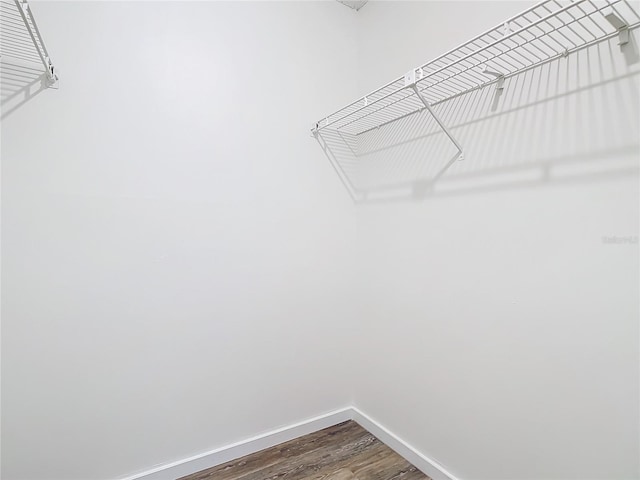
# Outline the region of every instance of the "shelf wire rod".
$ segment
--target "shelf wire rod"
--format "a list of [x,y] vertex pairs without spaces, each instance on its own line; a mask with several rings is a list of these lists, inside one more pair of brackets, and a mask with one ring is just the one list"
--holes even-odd
[[[442,78],[437,78],[436,76],[435,80],[442,80],[443,82],[443,85],[442,83],[441,87],[445,92],[448,88],[452,88],[451,87],[447,87],[446,83],[444,83],[444,82],[450,78],[450,77],[443,76]],[[464,84],[454,81],[449,82],[451,83],[455,86],[453,87],[459,88],[460,85],[464,85]]]
[[[452,90],[447,88],[443,85],[438,85],[436,86],[429,86],[423,89],[421,93],[425,94],[427,91],[436,90],[440,87],[441,91],[445,93],[445,96],[451,96],[460,90]],[[358,118],[348,123],[341,126],[340,128],[342,128],[350,123],[352,123],[362,119],[364,117],[358,117]],[[404,97],[396,101],[400,102],[412,97]],[[464,86],[465,89],[469,89],[469,86],[465,85]],[[482,81],[486,83],[486,79],[483,78]],[[449,80],[449,77],[442,80]],[[406,111],[403,111],[402,114],[406,114]],[[476,83],[471,83],[472,87]],[[381,109],[385,109],[385,107],[381,107]],[[386,106],[387,110],[390,107]],[[412,111],[408,113],[413,113]],[[372,112],[371,114],[376,113]]]
[[464,86],[464,79],[460,78],[461,79],[453,79],[461,72],[457,71],[453,71],[455,72],[451,75],[447,76],[448,75],[442,75],[443,78],[440,78],[440,80],[446,80],[451,79],[451,83],[455,85],[460,85]]
[[[536,26],[532,28],[540,31],[541,35],[537,35],[532,31],[527,31],[523,30],[521,36],[523,43],[519,43],[518,47],[535,57],[538,61],[543,60],[530,49],[534,49],[545,57],[548,57],[550,54],[544,50],[535,43],[537,40],[542,42],[546,46],[555,54],[558,50],[551,47],[543,41],[546,33],[540,26]],[[521,29],[525,28],[516,19],[512,22]],[[531,59],[518,52],[526,61],[528,65]],[[525,37],[525,33],[531,36],[532,38]]]
[[48,53],[44,43],[40,41],[41,36],[36,23],[32,15],[30,7],[25,0],[14,0],[19,12],[23,19],[27,28],[28,32],[32,39],[47,74],[47,76],[51,81],[55,78],[52,66],[51,66]]
[[[565,27],[569,30],[583,42],[581,43],[585,43],[590,40],[588,40],[583,37],[577,32],[572,27],[571,25],[566,23],[564,19],[559,15],[558,14],[555,18],[564,25],[562,26]],[[574,22],[571,23],[574,23],[578,21],[571,15],[569,10],[565,11],[565,13],[566,13],[573,18]],[[543,4],[543,8],[544,8],[548,11],[553,11],[544,5]],[[558,3],[553,0],[552,1],[557,4]]]
[[[497,79],[495,79],[474,87],[466,91],[459,92],[455,95],[451,97],[441,99],[431,104],[434,107],[452,100],[458,97],[466,95],[476,90],[481,90],[490,85],[497,82]],[[505,74],[505,80],[526,72],[530,70],[560,59],[564,56],[563,52],[550,57],[539,64],[532,65],[516,72]],[[567,53],[571,54],[590,47],[594,45],[608,40],[617,36],[619,32],[613,32],[596,39],[584,45],[582,45],[571,50]],[[420,110],[417,110],[407,113],[402,117],[391,120],[387,123],[391,123],[411,115],[417,114]],[[372,130],[385,126],[385,123],[367,130],[365,130],[359,133],[359,135],[365,134]],[[629,30],[634,30],[640,27],[640,22],[628,26]]]
[[[458,47],[446,52],[430,62],[422,65],[422,68],[428,67],[430,63],[445,57],[459,48],[479,39],[488,33],[495,30],[495,27],[482,33]],[[368,93],[365,97],[373,97],[389,88],[393,89],[395,84],[402,83],[403,79],[400,77],[379,88]],[[361,98],[352,102],[343,107],[329,116],[333,116],[338,114],[353,107],[356,107],[356,109],[351,111],[349,114],[353,113],[357,111],[357,106],[361,103]],[[539,7],[539,3],[524,11],[507,19],[507,23],[516,18],[520,18],[530,12]],[[329,125],[320,126],[317,128],[325,128],[332,123],[327,124]],[[333,121],[338,121],[342,118],[339,118]],[[576,0],[580,2],[585,0]]]
[[[548,37],[557,44],[557,47],[553,47],[547,43],[545,38],[542,36],[536,38],[534,34],[534,38],[531,42],[535,41],[536,39],[546,46],[552,52],[557,53],[559,48],[561,52],[563,50],[567,47],[561,44],[551,37]],[[541,27],[537,26],[535,28],[543,33],[544,36],[546,33]],[[550,54],[548,52],[544,52],[543,50],[536,46],[540,51],[545,53],[545,56],[548,56]],[[515,19],[513,23],[514,23],[520,27],[522,27]]]
[[425,98],[423,98],[415,84],[411,87],[417,96],[423,103],[426,109],[428,110],[432,117],[440,127],[446,135],[456,147],[460,156],[464,155],[462,147],[449,131],[445,124],[441,121],[439,117],[434,111]]
[[[532,8],[531,11],[539,18],[531,23],[531,24],[521,28],[520,30],[512,33],[506,36],[512,38],[516,37],[516,35],[521,33],[548,20],[551,17],[558,14],[560,12],[553,12],[550,15],[542,16],[536,12]],[[548,22],[547,25],[551,28],[551,32],[545,32],[541,29],[544,33],[546,35],[554,41],[557,42],[557,41],[550,33],[556,32],[574,46],[573,48],[577,48],[577,45],[563,34],[564,33],[558,30],[567,25],[565,22],[560,22],[563,24],[559,27]],[[502,42],[505,38],[497,40],[487,45],[479,50],[467,55],[467,56],[460,58],[466,59],[478,54],[480,51],[484,51],[489,49],[489,47]],[[353,111],[341,116],[337,119],[334,120],[330,123],[334,123],[341,120],[362,110],[362,106]],[[381,97],[374,102],[377,102],[387,98],[395,93],[403,87],[397,89],[385,94]],[[577,0],[577,1],[560,9],[563,11],[573,7],[586,0]],[[392,82],[386,86],[381,88],[374,92],[374,94],[382,91],[389,86],[398,83],[398,79],[397,81]],[[502,51],[501,55],[507,56],[503,54],[515,49],[515,46],[506,51]],[[422,80],[427,77],[434,76],[435,72],[431,72],[426,75]],[[461,63],[460,59],[458,60],[451,63],[453,64]],[[526,18],[523,13],[518,18]],[[451,66],[451,64],[446,67],[442,67],[441,70],[443,70]],[[534,40],[540,38],[534,34]],[[322,126],[321,124],[321,129],[329,125]],[[435,83],[440,83],[443,81],[441,80]],[[577,17],[575,20],[576,21],[580,20]],[[362,117],[357,118],[362,120]],[[498,55],[494,55],[494,59],[495,57]],[[335,112],[340,113],[341,111]],[[472,42],[467,42],[467,44]],[[370,102],[369,106],[372,104]],[[496,31],[494,30],[489,32]],[[539,5],[535,6],[538,7]]]
[[[505,79],[511,78],[531,70],[563,58],[564,54],[563,53],[559,53],[545,60],[539,64],[532,65],[523,69],[523,70],[511,73],[505,75]],[[619,32],[613,32],[596,39],[588,43],[569,50],[568,54],[572,54],[608,40],[617,36]],[[497,83],[497,80],[492,80],[483,85],[479,85],[470,90],[457,93],[455,97],[468,94],[472,91],[481,89],[493,83]],[[452,100],[453,96],[449,98],[446,98],[433,103],[432,106],[436,106],[442,103]],[[633,24],[628,27],[630,31],[640,28],[640,22]]]
[[[439,72],[438,70],[427,75],[417,82],[418,83],[419,83],[425,80],[426,78]],[[539,23],[547,17],[544,17],[537,21],[537,23]],[[575,49],[578,46],[572,42],[571,42],[574,46]],[[555,32],[559,27],[553,27]],[[482,50],[486,50],[488,48],[483,46]],[[502,53],[503,55],[509,51],[508,49],[507,51],[506,51]],[[575,0],[581,2],[586,1],[584,0]],[[495,40],[497,41],[489,45],[492,45],[499,41]],[[530,28],[533,24],[526,27]],[[459,61],[455,61],[457,62],[452,62],[455,63],[459,63]],[[475,54],[476,53],[468,55],[471,56]],[[444,69],[449,67],[443,67],[443,69]],[[510,48],[511,51],[514,48]],[[572,6],[576,4],[572,4],[571,6]],[[551,33],[550,31],[547,35]],[[513,32],[516,33],[520,33],[518,32]]]
[[[26,11],[27,21],[33,29],[35,33],[34,41],[40,44],[45,57],[49,58],[49,53],[46,46],[42,40],[42,36],[38,26],[33,15],[30,7],[26,2],[26,0],[15,0],[16,4],[21,1],[24,1],[27,6]],[[31,28],[29,28],[30,32],[31,34]]]
[[[438,84],[433,84],[426,87],[420,91],[424,94],[428,93],[427,91],[435,90],[439,87],[445,94],[445,96],[452,96],[460,90],[453,90],[447,89],[441,84],[460,74],[457,71],[455,74],[438,80]],[[343,128],[351,124],[362,120],[364,117],[373,115],[382,110],[387,110],[392,104],[401,102],[413,96],[407,96],[409,97],[404,97],[381,107],[367,114],[365,114],[337,127],[339,128]],[[471,88],[467,85],[462,84],[463,88],[467,89]],[[477,63],[472,68],[479,66]],[[477,84],[471,83],[471,87]],[[483,82],[486,82],[486,79],[482,79]],[[504,52],[500,51],[500,55]],[[440,74],[444,76],[444,72]],[[372,124],[376,125],[377,122]],[[404,115],[404,111],[401,113]]]
[[[487,80],[486,74],[485,74],[480,71],[480,67],[483,63],[480,63],[476,66],[479,68],[473,68],[461,74],[461,76],[465,75],[471,78],[470,85],[468,85],[464,88],[470,88],[474,86],[474,85],[478,85],[478,82],[482,83]],[[459,91],[461,90],[456,90]]]
[[[565,13],[569,16],[575,21],[576,25],[580,27],[590,35],[594,38],[590,39],[592,40],[598,37],[588,28],[580,22],[584,18],[590,18],[583,10],[584,16],[577,20],[570,9]],[[590,41],[583,38],[580,34],[569,27],[583,42]],[[558,0],[551,0],[557,5],[559,5]],[[577,5],[577,9],[581,9],[581,5]],[[563,20],[560,18],[561,22]]]
[[[526,27],[515,32],[510,33],[502,38],[493,42],[486,46],[481,48],[480,51],[483,51],[502,42],[507,38],[511,38],[518,34],[523,30],[526,30],[545,21],[557,15],[561,12],[579,3],[586,1],[587,0],[576,0],[576,2],[566,6],[556,12],[554,12],[544,17],[541,17]],[[456,60],[447,66],[428,74],[418,81],[417,83],[424,81],[427,78],[442,70],[449,68],[458,63],[462,60]],[[462,58],[464,59],[469,58],[478,52],[474,52]],[[352,114],[347,114],[335,121],[338,121]],[[561,27],[551,26],[556,30]],[[360,107],[356,112],[363,109]],[[330,123],[324,126],[324,127],[329,126]],[[571,42],[574,46],[578,46]],[[368,105],[370,105],[376,102],[373,102]],[[536,15],[538,15],[536,11]]]
[[[472,67],[467,70],[460,73],[462,74],[466,74],[470,76],[477,81],[474,82],[471,82],[473,86],[478,81],[485,81],[485,78],[476,72],[475,68],[483,63],[482,61],[475,65],[472,61],[468,60],[464,60],[469,64],[465,66],[461,61],[461,65],[466,68],[470,66]],[[454,57],[457,59],[458,57]],[[469,87],[464,87],[467,88]]]
[[[583,9],[582,5],[578,5],[577,8],[584,14],[585,18],[589,20],[594,26],[602,32],[602,34],[606,34],[606,31]],[[583,28],[587,29],[596,39],[598,37],[597,36],[593,34],[590,30],[585,27]]]
[[[456,72],[455,74],[447,76],[443,75],[443,78],[439,79],[444,82],[448,81],[459,88],[470,88],[465,82],[469,82],[472,86],[476,82],[470,82],[461,76],[468,72],[460,71],[462,72]],[[473,71],[472,69],[467,71]],[[444,89],[444,84],[443,87]]]
[[[536,53],[530,50],[530,48],[535,49],[538,53],[542,54],[545,58],[548,57],[549,53],[543,50],[533,42],[536,40],[535,34],[531,32],[526,32],[534,37],[531,39],[523,38],[524,42],[525,43],[519,44],[519,48],[521,48],[531,55],[535,57],[539,61],[543,60]],[[528,63],[531,60],[518,52],[518,54],[524,58]],[[514,24],[521,28],[522,27],[518,22],[514,20]],[[555,53],[557,51],[551,50]]]
[[[467,65],[469,72],[473,72],[474,76],[481,82],[484,82],[488,79],[483,74],[479,74],[475,71],[482,65],[486,65],[492,57],[484,55],[485,51],[481,54],[476,55],[481,58],[475,63],[470,60],[466,61],[471,65]],[[503,62],[512,67],[514,66],[507,62],[501,61],[498,67],[505,70],[505,66],[502,64]],[[479,47],[474,43],[475,48]],[[506,70],[509,70],[509,67],[506,67]],[[486,40],[483,40],[485,43],[486,45]],[[493,63],[498,63],[497,61]]]
[[[512,57],[512,52],[516,52],[516,50],[521,45],[514,41],[515,45],[510,47],[505,43],[506,48],[507,46],[507,50],[503,50],[497,47],[493,47],[500,53],[496,54],[492,54],[495,56],[489,58],[490,61],[499,62],[499,61],[503,62],[508,65],[507,69],[510,70],[510,69],[517,70],[527,65],[527,63],[521,61],[516,59]],[[493,36],[487,35],[492,40],[496,40]],[[517,64],[511,63],[513,62],[517,62]],[[486,50],[489,52],[491,50]]]
[[[472,75],[472,81],[467,78],[466,72],[461,71],[456,73],[452,75],[441,75],[439,79],[436,75],[433,77],[434,83],[432,83],[435,91],[439,86],[443,89],[452,88],[459,90],[461,88],[467,88],[471,85],[478,83]],[[438,84],[436,84],[437,81],[442,81]],[[447,87],[447,85],[451,85],[451,87]]]
[[[634,8],[629,5],[629,3],[627,0],[623,0],[623,2],[626,6],[628,10],[630,10],[635,17],[636,17],[637,21],[640,21],[640,14],[638,14]],[[590,1],[592,0],[588,0]]]
[[[473,42],[482,38],[488,34],[496,31],[497,30],[496,26],[478,35],[464,44],[450,51],[443,54],[435,60],[445,57],[452,52]],[[540,6],[540,4],[537,4],[524,11],[506,20],[504,23],[510,23],[514,20],[518,18],[522,18],[528,13],[532,11]],[[428,65],[433,62],[429,62],[428,64],[423,65],[423,67]],[[579,0],[577,1],[583,1]]]
[[[472,68],[464,72],[463,72],[456,76],[448,77],[443,84],[448,82],[455,87],[455,90],[458,91],[462,88],[467,88],[485,80],[482,74],[475,70],[479,69]],[[433,90],[437,89],[439,85],[435,85]]]
[[[413,95],[408,95],[398,100],[396,105],[391,105],[386,108],[382,108],[375,112],[376,113],[382,112],[382,119],[376,117],[370,116],[366,119],[358,119],[363,126],[358,128],[361,130],[370,126],[375,127],[380,124],[392,120],[398,116],[404,114],[407,110],[407,108],[414,110],[420,107],[420,103],[415,101]],[[409,105],[408,107],[404,106],[401,108],[397,105],[402,102],[417,103],[417,105]],[[349,123],[339,127],[341,128],[345,128],[355,122],[351,122]]]
[[[481,81],[482,82],[486,81],[486,77],[482,77],[475,71],[476,67],[479,67],[482,63],[486,63],[486,58],[483,58],[483,61],[476,63],[467,60],[468,64],[463,70],[453,75],[451,75],[442,79],[436,79],[436,80],[449,81],[453,81],[456,77],[464,78],[464,74],[470,76],[476,81],[470,82],[471,86],[462,83],[464,89],[466,89],[473,85],[477,85],[477,81]],[[423,88],[423,91],[429,90],[433,90],[437,89],[439,85],[434,83],[430,85]],[[436,61],[436,66],[438,63]],[[457,59],[458,57],[454,57]],[[448,92],[450,94],[452,93]]]
[[[399,104],[403,102],[411,102],[414,97],[412,94],[406,95],[384,106],[380,107],[374,111],[350,121],[340,126],[339,128],[345,128],[354,123],[359,122],[364,126],[359,129],[366,128],[370,125],[375,127],[381,123],[385,123],[383,117],[382,122],[376,118],[372,116],[380,112],[384,112],[385,117],[395,118],[397,115],[402,114],[407,111],[407,107],[400,108]],[[368,120],[364,118],[369,117]]]
[[23,16],[24,11],[21,5],[22,0],[12,0],[12,6],[16,7],[14,8],[9,7],[7,2],[3,2],[0,4],[5,11],[5,20],[7,15],[11,17],[9,20],[13,20],[18,25],[22,26],[21,30],[28,30],[32,29],[36,32],[36,36],[35,40],[38,45],[42,47],[43,51],[48,55],[47,49],[41,41],[43,39],[30,7],[26,0],[23,4],[27,5],[26,10],[27,11],[26,20]]
[[[480,90],[485,87],[497,82],[497,80],[491,80],[479,85],[474,87],[464,92],[460,92],[456,94],[446,98],[439,100],[435,101],[430,104],[434,107],[469,93],[476,90]],[[358,135],[363,135],[369,132],[385,126],[392,123],[410,116],[417,114],[423,110],[421,106],[420,108],[410,111],[399,117],[391,119],[385,123],[381,124],[360,132]]]
[[[376,99],[376,104],[383,100],[387,99],[396,94],[403,92],[406,88],[403,86],[392,92],[377,100]],[[371,114],[366,114],[351,121],[345,124],[339,125],[341,126],[337,128],[342,128],[355,122]],[[354,112],[344,116],[341,118],[331,123],[335,123],[348,117],[362,110],[367,107],[361,107]],[[374,113],[380,109],[388,107],[388,105],[385,105],[370,113]],[[373,103],[369,103],[368,107],[374,104]],[[395,101],[391,103],[396,103]]]
[[357,201],[357,195],[358,191],[353,185],[348,175],[344,171],[342,167],[334,153],[330,147],[327,141],[319,131],[316,139],[325,153],[328,157],[333,168],[354,201]]
[[[509,59],[503,50],[497,47],[494,47],[499,53],[495,55],[488,49],[489,56],[482,55],[482,57],[479,55],[476,56],[481,57],[475,64],[470,60],[469,62],[472,64],[472,70],[486,63],[491,60],[495,62],[500,62],[509,65],[506,67],[500,63],[499,67],[503,69],[508,68],[506,69],[513,68],[515,69],[520,68],[525,64],[523,62],[517,59],[510,59],[514,62],[517,62],[521,65],[516,65],[510,62]],[[490,43],[485,39],[481,39],[485,44]],[[488,34],[487,36],[493,40],[496,39]],[[502,56],[506,57],[508,58],[502,58]],[[490,56],[494,55],[494,57]]]
[[[559,29],[563,27],[556,27],[556,26],[549,23],[548,25],[553,29],[546,34],[550,36],[552,35],[550,34],[555,32],[557,33],[561,36],[575,48],[577,45],[574,41],[568,38],[568,37]],[[538,18],[542,19],[543,17],[535,11],[533,12]],[[546,9],[545,10],[549,11],[543,4],[542,7]],[[567,48],[566,45],[565,48]]]
[[473,67],[468,70],[467,70],[466,74],[471,77],[475,80],[472,84],[477,84],[478,81],[483,81],[487,79],[483,76],[484,74],[479,73],[475,67],[487,63],[483,61],[481,61],[476,65],[469,61],[467,65],[464,66],[469,67],[469,66]]
[[[32,39],[34,44],[36,47],[38,43],[34,34],[34,33],[29,26],[29,20],[27,16],[24,11],[23,4],[20,4],[21,0],[14,0],[19,12],[23,19],[27,28],[28,32]],[[38,54],[46,70],[48,70],[47,62],[43,53],[39,48],[36,48]],[[28,10],[29,8],[27,5],[26,9]]]
[[[451,53],[450,57],[456,60],[460,60],[459,67],[460,65],[460,71],[464,71],[469,65],[470,63],[473,67],[473,60],[467,57],[469,52],[460,49],[460,51],[456,51]],[[446,60],[440,60],[433,62],[432,67],[439,68],[447,65]],[[462,47],[465,49],[469,49],[469,47]]]

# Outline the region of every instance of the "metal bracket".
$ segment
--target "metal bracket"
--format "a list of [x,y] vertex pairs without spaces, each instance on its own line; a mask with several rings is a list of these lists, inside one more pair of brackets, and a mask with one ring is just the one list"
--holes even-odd
[[414,86],[418,80],[417,75],[418,69],[412,69],[404,75],[404,84],[405,88],[409,88]]
[[[420,92],[415,83],[423,77],[422,69],[413,69],[405,74],[404,78],[405,84],[405,88],[411,88],[423,104],[425,109],[428,111],[445,134],[454,145],[458,151],[457,154],[458,160],[464,160],[464,155],[462,147],[430,106],[427,100]],[[419,74],[420,78],[417,78]]]
[[491,111],[495,111],[497,108],[499,97],[503,94],[504,88],[505,78],[504,74],[490,70],[486,66],[482,71],[482,73],[493,76],[497,78],[496,86],[493,103],[492,104]]
[[59,86],[59,78],[56,69],[52,63],[49,57],[46,57],[46,61],[47,67],[46,71],[47,81],[47,86],[51,88],[57,89]]
[[612,26],[618,30],[619,38],[619,45],[622,46],[628,44],[630,39],[629,32],[629,26],[627,22],[619,17],[611,6],[603,10],[602,12],[605,18]]
[[505,80],[504,74],[498,72],[492,71],[485,67],[482,73],[487,74],[493,76],[497,78],[496,89],[497,90],[501,93],[504,88],[504,84]]
[[619,45],[622,46],[628,44],[630,39],[630,35],[628,27],[624,27],[624,28],[619,29]]
[[20,14],[34,46],[41,60],[45,70],[47,87],[57,88],[59,79],[55,68],[49,56],[34,18],[27,0],[14,0]]

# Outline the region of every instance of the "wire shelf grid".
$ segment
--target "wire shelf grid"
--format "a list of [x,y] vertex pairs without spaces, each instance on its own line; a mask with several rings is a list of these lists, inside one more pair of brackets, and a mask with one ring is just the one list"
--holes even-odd
[[33,72],[38,70],[45,74],[50,86],[54,86],[58,79],[57,73],[51,61],[49,54],[32,13],[29,5],[26,0],[0,0],[0,59],[5,69],[7,65],[24,67]]
[[[407,87],[404,76],[395,80],[316,122],[312,130],[313,134],[329,128],[352,135],[360,135],[425,109],[425,102],[433,106],[567,55],[640,26],[640,16],[627,0],[545,0],[494,28],[483,33],[454,49],[415,69],[416,79],[414,83],[415,90]],[[615,24],[606,17],[612,13],[620,25]]]

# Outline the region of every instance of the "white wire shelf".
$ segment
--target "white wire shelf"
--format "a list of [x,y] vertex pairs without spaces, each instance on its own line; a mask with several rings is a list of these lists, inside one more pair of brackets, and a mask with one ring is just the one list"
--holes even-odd
[[[47,86],[55,87],[58,81],[58,76],[27,0],[0,0],[0,61],[4,70],[16,69],[20,72],[28,72],[23,75],[44,74]],[[8,87],[10,91],[10,85],[6,85],[3,81],[3,98]]]
[[[505,79],[619,35],[621,45],[630,42],[629,32],[640,26],[640,16],[627,0],[546,0],[509,19],[503,24],[481,34],[456,48],[417,68],[316,122],[311,131],[316,136],[326,128],[350,135],[360,135],[426,109],[433,113],[430,107],[491,84],[502,89]],[[451,136],[445,126],[441,126],[462,154],[462,149]]]

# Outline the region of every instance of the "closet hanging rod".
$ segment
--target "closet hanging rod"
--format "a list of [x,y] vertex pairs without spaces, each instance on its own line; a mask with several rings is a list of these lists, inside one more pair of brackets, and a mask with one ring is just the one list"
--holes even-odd
[[354,135],[360,135],[422,110],[426,107],[417,96],[426,98],[429,105],[433,106],[473,90],[495,83],[502,90],[505,79],[616,36],[620,39],[621,46],[629,42],[629,32],[640,26],[640,16],[627,0],[545,0],[510,18],[502,24],[481,34],[425,64],[412,70],[407,74],[375,90],[316,122],[311,130],[314,135],[327,128]]

